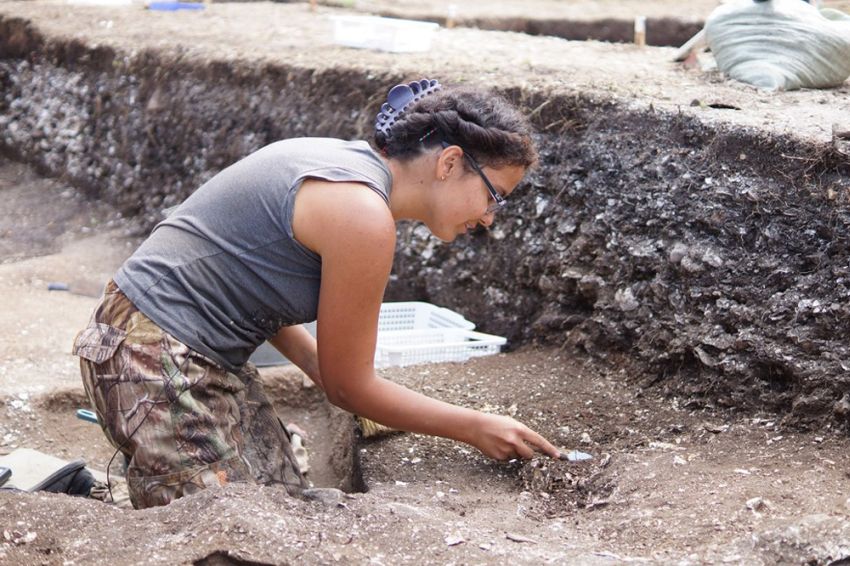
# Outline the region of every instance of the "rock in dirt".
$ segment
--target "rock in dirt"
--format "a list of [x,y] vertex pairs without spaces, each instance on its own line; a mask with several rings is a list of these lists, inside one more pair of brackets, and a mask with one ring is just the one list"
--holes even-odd
[[341,505],[345,495],[341,490],[333,488],[310,488],[302,490],[301,494],[304,498],[313,501],[317,501],[329,506]]
[[803,516],[793,524],[781,528],[754,533],[752,537],[752,548],[759,553],[765,564],[811,564],[840,565],[850,563],[850,523],[845,518],[820,514]]
[[526,543],[537,544],[537,541],[519,534],[511,533],[506,533],[506,538],[514,542],[522,543]]
[[754,512],[761,512],[769,509],[770,507],[769,503],[761,497],[755,497],[746,501],[746,508]]

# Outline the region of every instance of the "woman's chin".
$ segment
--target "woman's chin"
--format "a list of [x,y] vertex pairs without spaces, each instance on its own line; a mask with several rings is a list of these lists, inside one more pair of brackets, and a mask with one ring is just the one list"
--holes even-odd
[[456,230],[436,230],[432,232],[432,236],[433,235],[441,241],[445,243],[449,243],[455,240],[459,234]]
[[436,227],[425,224],[432,236],[445,243],[453,242],[458,236],[467,232],[465,226],[457,227]]

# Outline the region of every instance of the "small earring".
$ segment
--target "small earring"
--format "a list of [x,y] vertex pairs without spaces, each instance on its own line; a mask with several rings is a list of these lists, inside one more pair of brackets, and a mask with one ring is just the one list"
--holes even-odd
[[446,180],[446,176],[442,176],[441,179],[441,181],[445,181]]

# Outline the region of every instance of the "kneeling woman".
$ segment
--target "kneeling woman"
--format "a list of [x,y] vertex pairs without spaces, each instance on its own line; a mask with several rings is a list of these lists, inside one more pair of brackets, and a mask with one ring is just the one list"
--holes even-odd
[[[200,188],[158,226],[109,283],[88,327],[78,335],[73,352],[80,356],[84,385],[109,441],[129,459],[127,474],[132,503],[138,508],[160,505],[209,486],[238,481],[282,484],[294,495],[307,487],[293,457],[287,434],[267,399],[249,355],[267,339],[324,390],[330,403],[396,429],[451,438],[470,444],[492,458],[532,457],[534,448],[557,458],[558,451],[538,434],[511,418],[482,413],[435,400],[377,376],[373,367],[379,312],[396,247],[396,221],[407,219],[423,222],[440,240],[451,241],[480,223],[487,227],[536,158],[527,121],[503,99],[481,91],[443,89],[435,80],[425,80],[392,88],[376,122],[375,151],[367,142],[312,138],[282,140],[261,149],[219,173]],[[317,340],[300,325],[317,319]]]

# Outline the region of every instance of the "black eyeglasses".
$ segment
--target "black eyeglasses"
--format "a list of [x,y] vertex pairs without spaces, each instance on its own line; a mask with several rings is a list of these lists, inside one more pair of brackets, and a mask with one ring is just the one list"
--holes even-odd
[[[499,194],[476,161],[471,156],[468,152],[461,147],[465,158],[466,158],[472,168],[482,179],[488,191],[495,202],[487,207],[486,214],[491,214],[496,212],[505,207],[507,203],[506,199]],[[443,141],[441,144],[444,149],[451,145],[447,142]]]

